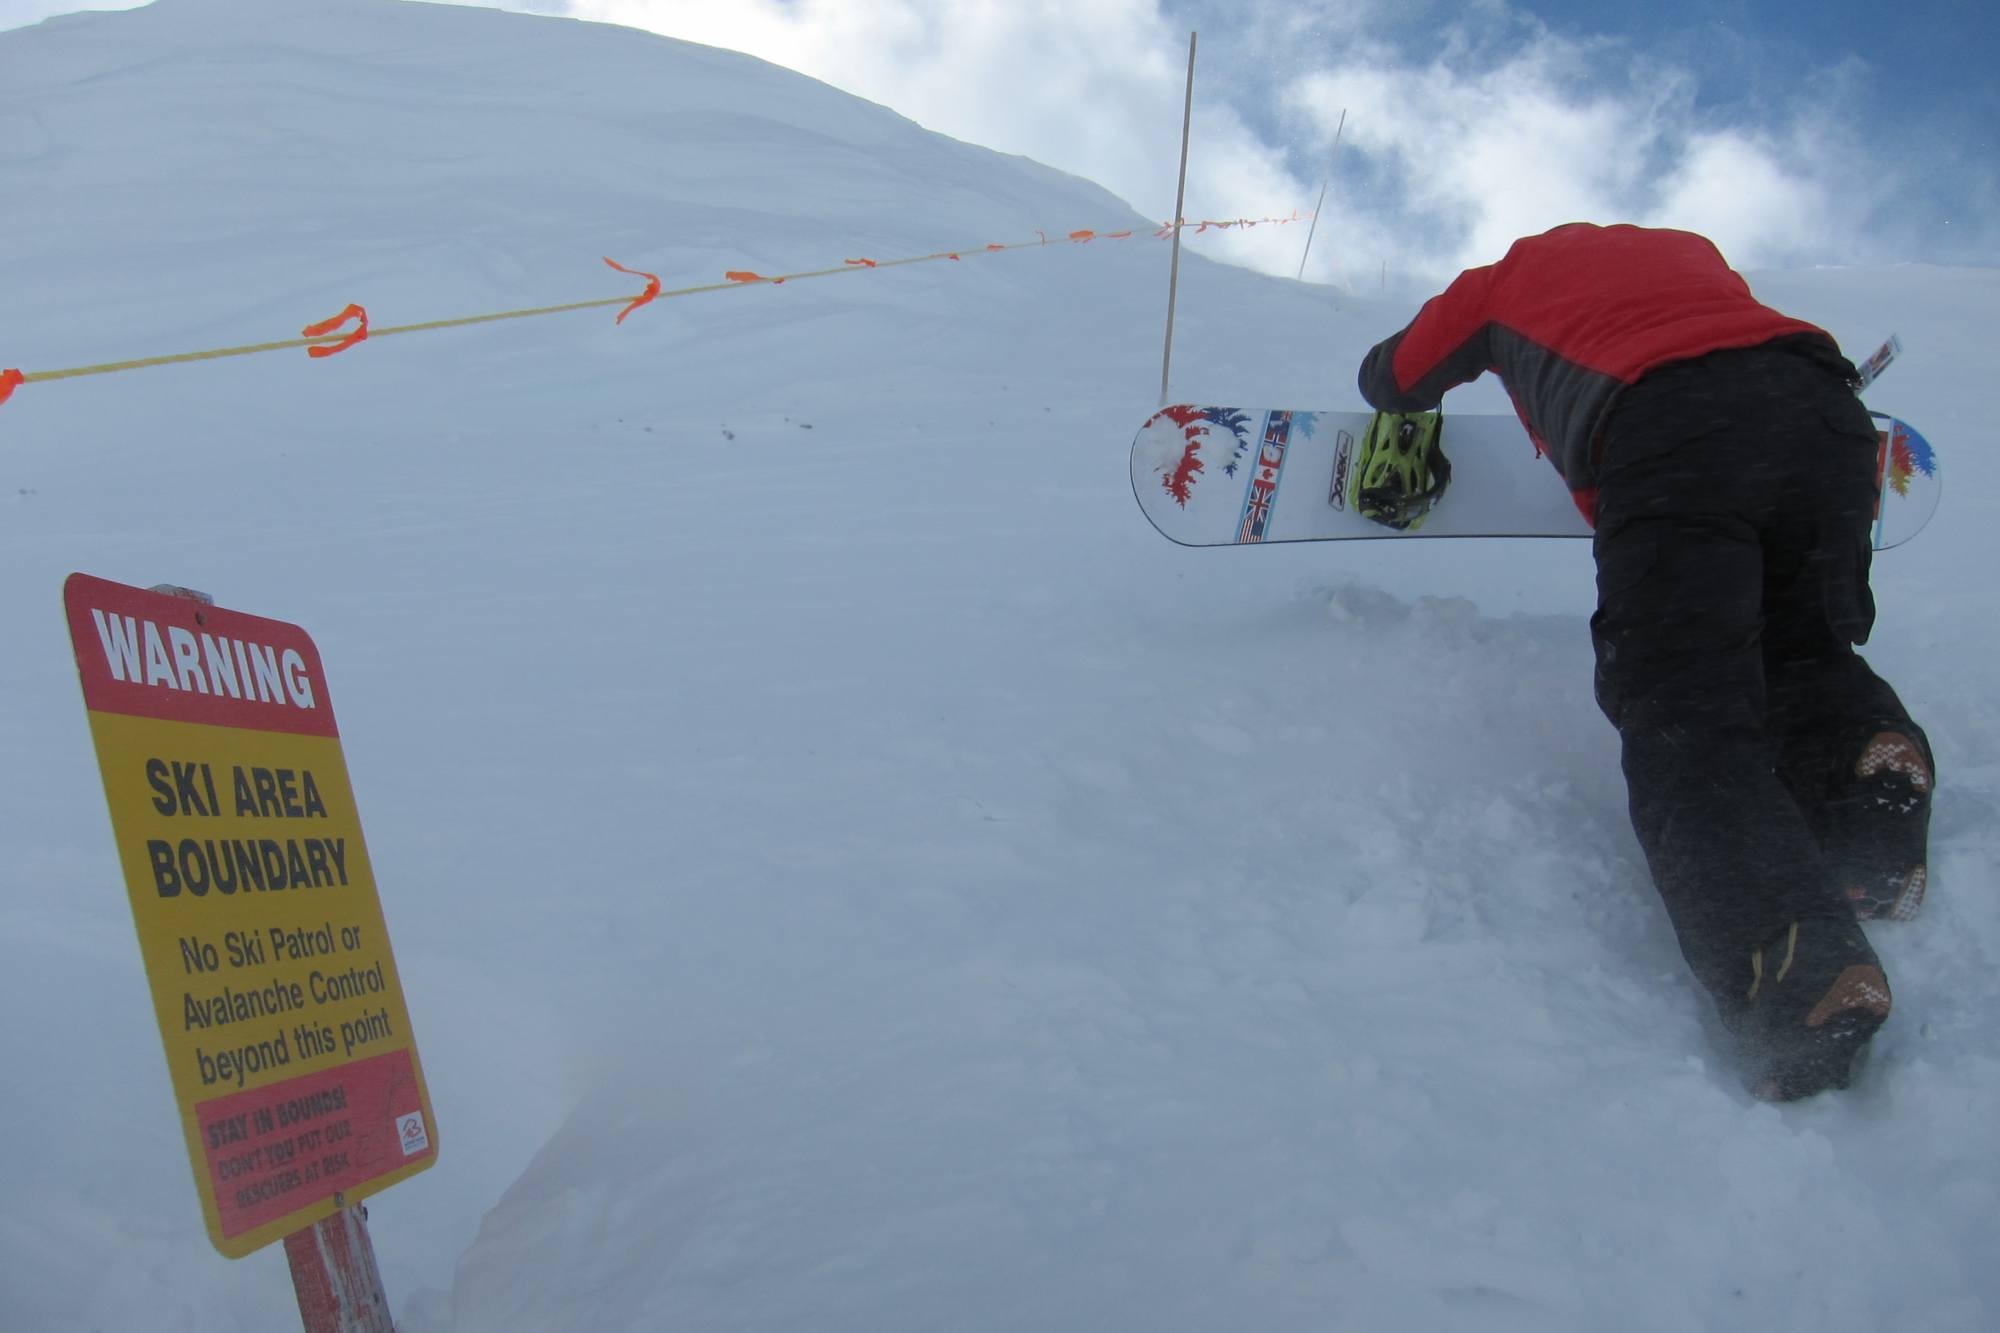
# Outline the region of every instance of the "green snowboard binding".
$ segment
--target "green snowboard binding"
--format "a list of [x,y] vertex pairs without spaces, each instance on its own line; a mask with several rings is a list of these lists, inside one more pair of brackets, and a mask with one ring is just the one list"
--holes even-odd
[[1402,414],[1376,412],[1359,446],[1351,499],[1356,513],[1398,531],[1414,531],[1443,495],[1450,481],[1451,468],[1442,450],[1442,416],[1440,411]]

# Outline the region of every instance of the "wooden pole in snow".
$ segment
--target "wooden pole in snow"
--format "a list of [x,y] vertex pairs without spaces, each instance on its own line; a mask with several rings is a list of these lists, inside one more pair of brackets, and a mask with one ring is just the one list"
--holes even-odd
[[1197,34],[1191,31],[1190,38],[1179,177],[1173,221],[1172,249],[1169,297],[1159,405],[1167,406],[1177,293],[1178,265],[1180,251],[1191,120],[1192,91],[1195,63]]
[[1343,107],[1338,124],[1327,171],[1309,230],[1304,252],[1302,254],[1298,277],[1302,281],[1316,226],[1318,217],[1323,206],[1344,125],[1346,110]]

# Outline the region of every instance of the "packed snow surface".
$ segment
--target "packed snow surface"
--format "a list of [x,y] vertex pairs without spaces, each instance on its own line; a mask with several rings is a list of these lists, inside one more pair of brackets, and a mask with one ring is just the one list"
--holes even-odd
[[[1929,531],[1877,560],[1871,657],[1932,732],[1940,767],[1930,899],[1919,921],[1875,929],[1897,996],[1865,1085],[1790,1108],[1752,1102],[1725,1066],[1628,829],[1614,735],[1592,703],[1587,543],[1379,542],[1189,551],[1160,540],[1131,503],[1126,445],[1156,402],[1168,252],[1140,211],[1083,180],[932,134],[884,109],[744,56],[563,20],[381,0],[165,0],[0,34],[0,364],[31,372],[282,339],[358,300],[380,327],[619,295],[639,288],[604,256],[682,287],[964,249],[963,257],[660,301],[380,339],[321,362],[288,351],[24,385],[0,411],[4,744],[0,1145],[0,1328],[266,1330],[297,1325],[281,1252],[225,1262],[204,1237],[59,604],[67,573],[205,588],[226,606],[303,624],[321,648],[438,1122],[439,1164],[371,1201],[371,1230],[403,1330],[1634,1329],[1988,1330],[2000,1324],[2000,916],[1994,872],[2000,779],[1990,347],[2000,272],[1913,267],[1750,274],[1758,293],[1865,354],[1893,330],[1906,350],[1869,395],[1938,445],[1949,489]],[[1410,315],[1415,295],[1301,286],[1186,257],[1180,283],[1175,398],[1353,409],[1359,355]],[[1505,410],[1487,381],[1453,395],[1453,411]]]

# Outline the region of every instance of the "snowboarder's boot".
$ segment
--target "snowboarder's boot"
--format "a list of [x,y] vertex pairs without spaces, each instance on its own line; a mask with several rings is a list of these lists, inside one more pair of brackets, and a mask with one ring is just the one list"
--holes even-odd
[[1821,813],[1820,841],[1832,886],[1846,897],[1859,919],[1912,919],[1921,907],[1927,881],[1927,845],[1934,772],[1928,747],[1920,731],[1886,727],[1871,733],[1851,767],[1838,775]]
[[1744,993],[1722,1001],[1721,1017],[1734,1037],[1744,1080],[1754,1095],[1765,1101],[1791,1101],[1849,1085],[1871,1040],[1891,1010],[1889,981],[1859,925],[1851,919],[1815,917],[1794,922],[1750,956]]

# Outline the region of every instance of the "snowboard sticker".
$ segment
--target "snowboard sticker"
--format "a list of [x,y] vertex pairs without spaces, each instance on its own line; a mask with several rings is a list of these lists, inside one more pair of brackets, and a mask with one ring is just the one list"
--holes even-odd
[[1928,524],[1941,498],[1941,481],[1935,450],[1909,423],[1878,412],[1870,412],[1877,425],[1878,450],[1876,519],[1870,538],[1875,550],[1888,550],[1912,539]]
[[[1417,528],[1401,532],[1365,518],[1355,511],[1351,470],[1372,413],[1182,405],[1163,407],[1140,428],[1132,447],[1129,473],[1138,505],[1159,532],[1181,545],[1212,546],[1308,541],[1458,537],[1590,537],[1591,531],[1548,461],[1536,457],[1516,417],[1499,414],[1445,416],[1442,445],[1453,469],[1450,486]],[[1941,485],[1935,451],[1909,424],[1877,412],[1879,501],[1872,540],[1878,550],[1908,542],[1928,522],[1938,503]]]

